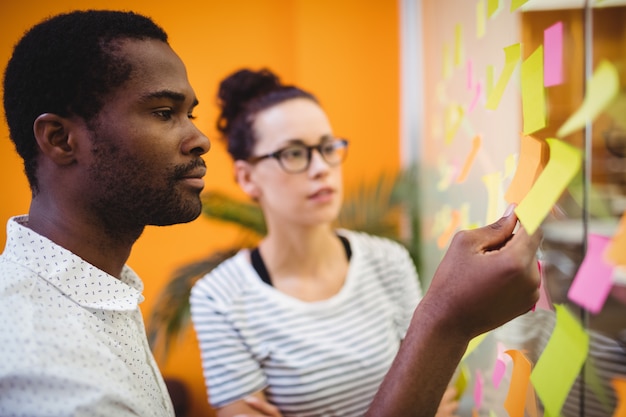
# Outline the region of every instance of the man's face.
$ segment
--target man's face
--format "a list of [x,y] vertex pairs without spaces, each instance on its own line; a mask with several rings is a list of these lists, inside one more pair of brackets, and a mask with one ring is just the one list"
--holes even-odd
[[113,231],[152,225],[167,225],[192,221],[201,213],[200,193],[204,186],[205,163],[200,156],[210,149],[210,142],[192,123],[192,112],[197,103],[194,92],[188,81],[184,64],[166,43],[154,40],[124,40],[120,52],[133,66],[131,78],[107,97],[100,113],[90,125],[92,130],[92,161],[87,177],[91,208]]

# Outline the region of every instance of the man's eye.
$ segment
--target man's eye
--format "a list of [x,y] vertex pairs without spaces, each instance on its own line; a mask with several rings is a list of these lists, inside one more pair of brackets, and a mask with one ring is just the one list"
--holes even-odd
[[323,154],[328,155],[332,154],[336,152],[336,145],[333,143],[329,143],[324,145],[323,145],[321,149]]
[[154,114],[158,117],[164,120],[168,120],[172,118],[172,110],[168,109],[161,109],[163,110],[158,110],[154,111]]

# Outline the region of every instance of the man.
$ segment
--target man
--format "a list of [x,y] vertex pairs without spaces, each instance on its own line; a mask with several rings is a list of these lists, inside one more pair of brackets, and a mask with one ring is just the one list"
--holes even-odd
[[[146,17],[129,12],[101,11],[79,11],[53,17],[33,27],[17,44],[4,76],[4,106],[12,140],[23,161],[33,196],[28,215],[11,218],[8,223],[6,248],[0,260],[0,415],[173,416],[172,403],[148,346],[140,311],[142,282],[126,264],[133,245],[146,225],[167,225],[191,221],[200,214],[205,166],[201,156],[209,150],[209,140],[194,126],[192,113],[198,101],[188,81],[184,64],[168,45],[166,33]],[[517,219],[510,212],[498,222],[482,229],[458,233],[440,266],[410,328],[396,360],[372,405],[371,416],[433,415],[448,381],[470,339],[527,311],[538,298],[538,275],[533,256],[541,238],[528,236],[523,229],[512,235]],[[248,414],[278,415],[272,406],[250,400]]]

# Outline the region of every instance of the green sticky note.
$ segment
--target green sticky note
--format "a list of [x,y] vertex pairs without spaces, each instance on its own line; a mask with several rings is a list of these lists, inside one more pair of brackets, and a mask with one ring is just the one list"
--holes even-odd
[[555,305],[556,313],[556,323],[552,334],[530,377],[532,383],[545,408],[545,417],[558,417],[569,392],[587,357],[589,346],[589,337],[580,324],[563,305]]

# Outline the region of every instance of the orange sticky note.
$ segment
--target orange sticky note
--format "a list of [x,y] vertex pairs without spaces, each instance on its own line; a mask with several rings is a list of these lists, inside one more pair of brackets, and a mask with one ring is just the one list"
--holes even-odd
[[626,417],[626,379],[617,377],[613,378],[611,382],[614,388],[616,394],[617,400],[617,405],[615,409],[612,417]]
[[451,238],[456,229],[459,227],[461,220],[461,213],[457,210],[453,210],[451,214],[451,219],[449,224],[445,231],[441,234],[437,240],[437,244],[440,249],[443,249]]
[[472,143],[472,148],[466,159],[464,164],[459,175],[456,179],[456,183],[461,183],[465,181],[468,175],[472,165],[479,150],[481,146],[481,136],[475,136]]
[[547,142],[535,138],[531,136],[522,136],[520,143],[520,155],[517,169],[513,178],[505,194],[505,198],[508,203],[514,203],[519,204],[529,191],[547,163],[549,159],[549,148]]
[[604,255],[607,260],[615,265],[622,266],[626,266],[626,212],[624,212],[621,219],[617,230],[615,234],[612,238],[607,247]]
[[524,412],[531,371],[531,365],[529,360],[525,357],[523,353],[518,350],[511,349],[504,352],[512,357],[514,364],[508,393],[504,405],[510,417],[524,417]]

